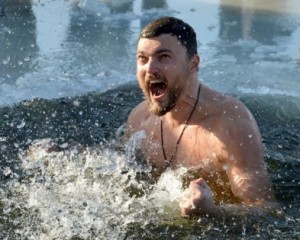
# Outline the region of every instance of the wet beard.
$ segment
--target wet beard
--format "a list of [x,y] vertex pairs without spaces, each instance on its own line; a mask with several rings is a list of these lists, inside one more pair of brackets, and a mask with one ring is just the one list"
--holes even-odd
[[170,88],[169,89],[167,85],[166,88],[168,88],[164,91],[167,91],[168,97],[167,102],[160,104],[161,103],[155,101],[153,102],[152,102],[150,94],[151,90],[149,85],[146,86],[146,87],[142,89],[144,94],[147,101],[148,106],[151,113],[157,116],[162,116],[164,115],[175,107],[176,103],[179,98],[182,91],[182,88],[178,87]]
[[168,92],[169,97],[167,102],[166,103],[162,105],[157,102],[152,102],[148,100],[148,106],[151,113],[157,116],[162,116],[164,115],[175,107],[175,105],[178,99],[178,94],[175,93],[171,91],[167,90]]

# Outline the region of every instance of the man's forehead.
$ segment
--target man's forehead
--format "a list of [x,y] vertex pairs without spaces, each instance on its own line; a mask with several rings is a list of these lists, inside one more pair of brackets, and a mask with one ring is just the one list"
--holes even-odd
[[156,37],[146,38],[140,38],[138,44],[137,48],[137,52],[157,51],[161,49],[163,49],[174,52],[178,51],[180,48],[184,48],[180,42],[177,38],[177,37],[170,34],[162,34]]

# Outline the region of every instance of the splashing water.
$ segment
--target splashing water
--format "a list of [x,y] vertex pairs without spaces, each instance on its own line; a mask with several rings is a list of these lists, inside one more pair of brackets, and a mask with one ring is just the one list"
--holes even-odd
[[[159,181],[155,185],[139,177],[150,172],[151,168],[135,164],[123,154],[111,150],[107,148],[99,149],[84,149],[79,146],[72,146],[66,150],[58,152],[53,150],[53,145],[50,139],[35,140],[27,152],[20,152],[20,158],[22,162],[22,169],[24,173],[22,177],[14,172],[8,173],[12,177],[5,185],[6,190],[0,190],[4,216],[3,220],[8,221],[15,229],[14,238],[43,239],[71,239],[77,237],[77,239],[121,239],[125,237],[130,225],[137,224],[142,228],[150,223],[158,223],[164,219],[180,216],[178,201],[183,193],[179,176],[186,170],[169,171],[163,174]],[[134,150],[134,144],[138,144],[143,134],[131,138],[131,145],[126,148]]]

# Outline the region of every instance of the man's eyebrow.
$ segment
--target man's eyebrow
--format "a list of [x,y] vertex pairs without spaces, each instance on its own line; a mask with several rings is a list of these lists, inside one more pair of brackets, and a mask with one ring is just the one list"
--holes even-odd
[[141,54],[144,55],[145,54],[144,51],[139,51],[138,49],[137,54]]
[[[167,49],[159,49],[155,51],[154,54],[155,56],[155,54],[159,54],[164,52],[168,52],[173,54],[173,52],[171,50]],[[137,54],[140,54],[145,55],[145,52],[143,51],[139,51],[138,49]]]
[[165,52],[173,53],[171,50],[167,49],[160,49],[156,51],[155,50],[155,54],[159,54]]

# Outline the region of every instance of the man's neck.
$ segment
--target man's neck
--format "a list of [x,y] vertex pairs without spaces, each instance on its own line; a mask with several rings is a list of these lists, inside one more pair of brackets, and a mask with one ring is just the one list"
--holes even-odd
[[183,124],[185,124],[190,114],[196,103],[198,95],[198,91],[200,82],[196,78],[191,81],[187,83],[186,87],[182,93],[180,97],[176,103],[176,106],[169,112],[163,116],[163,120],[167,123],[172,125],[173,127],[177,127]]

